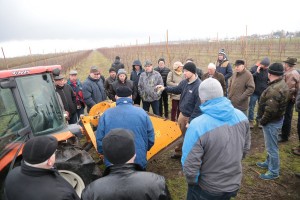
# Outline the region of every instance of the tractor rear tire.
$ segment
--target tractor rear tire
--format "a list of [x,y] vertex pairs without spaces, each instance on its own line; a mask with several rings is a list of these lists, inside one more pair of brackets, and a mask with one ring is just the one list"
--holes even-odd
[[68,143],[60,143],[57,150],[56,155],[56,166],[58,170],[61,174],[74,188],[80,197],[82,191],[88,184],[97,179],[101,177],[101,172],[99,168],[89,153],[84,150],[82,150],[79,146]]

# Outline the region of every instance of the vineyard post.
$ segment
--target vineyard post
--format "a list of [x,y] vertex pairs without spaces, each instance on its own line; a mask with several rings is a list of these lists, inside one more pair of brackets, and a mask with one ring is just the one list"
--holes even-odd
[[1,47],[2,51],[5,64],[7,68],[8,69],[9,69],[8,66],[5,55],[3,48],[4,47]]
[[169,63],[168,61],[168,65],[169,67],[171,63],[169,50],[168,43],[168,29],[166,32],[166,46],[168,58]]

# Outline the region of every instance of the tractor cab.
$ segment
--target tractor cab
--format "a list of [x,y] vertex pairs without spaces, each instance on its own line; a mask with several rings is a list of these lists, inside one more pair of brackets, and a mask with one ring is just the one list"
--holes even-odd
[[59,102],[59,99],[55,90],[51,72],[55,69],[60,69],[61,67],[57,65],[53,66],[47,66],[10,70],[0,71],[0,119],[1,123],[0,128],[0,170],[5,166],[10,159],[3,160],[12,149],[18,141],[24,141],[31,137],[42,135],[51,134],[59,132],[67,127],[62,108]]

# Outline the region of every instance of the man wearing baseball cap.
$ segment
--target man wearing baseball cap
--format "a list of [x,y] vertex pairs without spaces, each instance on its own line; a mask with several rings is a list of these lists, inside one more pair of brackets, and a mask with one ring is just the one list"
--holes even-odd
[[26,142],[23,149],[21,166],[17,167],[10,171],[6,179],[5,184],[4,194],[7,200],[22,200],[26,199],[35,200],[79,200],[79,198],[72,186],[63,178],[53,166],[55,162],[55,154],[58,144],[56,138],[52,136],[39,136],[31,139]]
[[117,128],[112,130],[102,139],[102,145],[104,156],[112,165],[106,168],[103,175],[104,177],[93,182],[85,188],[81,196],[82,200],[88,200],[101,199],[106,200],[110,199],[143,200],[147,200],[151,199],[155,200],[159,199],[164,200],[170,199],[168,189],[164,177],[151,172],[144,172],[138,164],[133,164],[136,156],[135,149],[135,142],[134,133],[130,130],[121,128]]

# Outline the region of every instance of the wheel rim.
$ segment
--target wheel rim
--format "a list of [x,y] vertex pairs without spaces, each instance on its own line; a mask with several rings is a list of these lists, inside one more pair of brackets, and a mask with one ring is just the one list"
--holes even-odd
[[78,196],[81,197],[81,194],[83,190],[85,187],[84,181],[82,179],[79,175],[71,171],[67,170],[58,170],[60,174],[64,179],[68,181],[75,190]]

